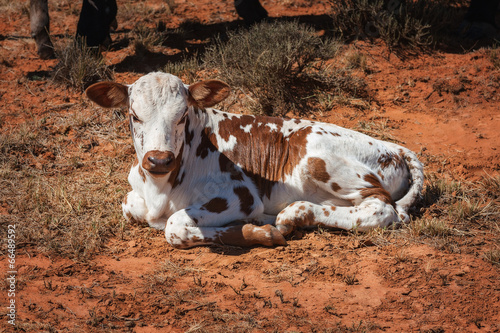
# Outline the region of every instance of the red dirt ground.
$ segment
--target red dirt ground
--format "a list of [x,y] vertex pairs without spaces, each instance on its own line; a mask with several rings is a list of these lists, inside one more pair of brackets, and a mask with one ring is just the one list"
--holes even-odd
[[[442,250],[427,242],[407,242],[400,238],[368,239],[362,236],[322,231],[297,233],[286,247],[241,249],[229,247],[207,247],[181,251],[172,249],[165,241],[161,232],[143,226],[129,225],[122,237],[112,237],[100,253],[88,260],[78,261],[39,251],[34,244],[25,244],[17,251],[17,328],[8,325],[4,304],[8,301],[7,290],[1,290],[1,331],[96,332],[122,331],[139,332],[358,332],[376,331],[399,332],[500,332],[500,292],[499,267],[483,260],[484,244],[492,244],[482,233],[459,241],[460,251]],[[456,53],[434,52],[403,60],[388,52],[383,45],[355,42],[346,47],[366,55],[370,71],[365,76],[373,98],[370,109],[363,111],[353,108],[336,107],[329,112],[310,118],[355,128],[361,122],[368,124],[384,124],[386,133],[406,147],[420,153],[427,171],[448,179],[475,181],[486,175],[498,175],[500,168],[500,70],[493,66],[485,49]],[[53,83],[42,74],[54,68],[56,61],[39,60],[30,37],[28,16],[19,10],[0,15],[0,128],[12,129],[29,119],[41,117],[48,113],[71,112],[71,106],[82,102],[81,93]],[[218,24],[238,20],[232,1],[193,1],[177,0],[174,14],[163,18],[168,28],[173,28],[186,21],[195,20],[213,30],[219,29]],[[329,12],[327,2],[295,1],[268,1],[262,1],[271,17],[319,15]],[[52,32],[56,41],[74,33],[79,5],[60,0],[51,8]],[[133,49],[129,46],[104,54],[109,63],[125,69],[115,72],[116,81],[131,83],[145,72],[153,69],[155,59],[134,72],[131,68]],[[137,24],[138,18],[122,21],[113,39],[121,39]],[[160,8],[163,2],[157,1],[135,1],[151,8]],[[172,55],[181,50],[166,47],[157,52]],[[99,145],[101,155],[106,153],[106,142]],[[7,267],[7,257],[1,257],[0,267]],[[134,1],[118,1],[119,9]],[[38,73],[43,77],[39,80],[27,79]],[[157,18],[154,13],[148,23],[153,25]],[[366,133],[378,130],[364,127]],[[208,33],[200,32],[202,41]]]

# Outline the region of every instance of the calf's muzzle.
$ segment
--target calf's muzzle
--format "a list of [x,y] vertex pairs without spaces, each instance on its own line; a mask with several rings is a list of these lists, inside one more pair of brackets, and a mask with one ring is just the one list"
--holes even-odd
[[174,164],[175,157],[173,153],[169,151],[160,151],[154,150],[146,153],[143,159],[142,163],[142,167],[147,171],[153,174],[165,174],[173,170],[175,163]]

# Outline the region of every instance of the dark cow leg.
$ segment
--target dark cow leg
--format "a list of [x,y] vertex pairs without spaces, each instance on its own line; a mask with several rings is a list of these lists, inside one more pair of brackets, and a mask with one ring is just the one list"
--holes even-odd
[[240,17],[242,17],[246,25],[251,25],[259,22],[267,18],[269,13],[265,10],[262,6],[258,0],[235,0],[235,7],[237,12]]
[[48,59],[55,58],[54,48],[49,35],[49,27],[50,23],[48,11],[48,0],[30,0],[30,23],[31,33],[36,42],[38,55],[43,59]]
[[495,18],[495,14],[498,8],[499,0],[471,0],[469,8],[467,13],[464,19],[474,22],[485,22],[495,27],[496,25]]
[[495,16],[500,0],[471,0],[467,14],[465,15],[464,20],[460,26],[458,31],[463,37],[475,40],[478,40],[485,37],[492,38],[496,36],[498,29],[495,20]]
[[84,0],[77,27],[77,37],[83,38],[86,42],[87,46],[93,47],[102,46],[107,47],[111,42],[110,33],[109,35],[111,25],[116,26],[116,21],[117,7],[116,0]]

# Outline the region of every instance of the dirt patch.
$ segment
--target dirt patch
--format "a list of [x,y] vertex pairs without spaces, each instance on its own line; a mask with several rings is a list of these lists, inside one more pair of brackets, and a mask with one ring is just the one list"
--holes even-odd
[[[371,98],[332,105],[307,116],[312,119],[330,122],[401,144],[419,153],[428,174],[424,201],[416,210],[409,226],[363,234],[319,230],[294,232],[286,247],[268,248],[207,247],[180,251],[169,247],[162,233],[142,225],[124,225],[119,201],[129,189],[126,178],[134,157],[126,118],[118,111],[103,111],[90,104],[79,92],[54,83],[49,78],[57,62],[38,60],[30,34],[25,2],[4,9],[0,23],[0,128],[3,133],[1,147],[0,225],[2,231],[15,223],[20,241],[16,249],[16,327],[7,322],[9,290],[8,273],[0,289],[1,311],[0,329],[4,331],[50,332],[59,331],[82,332],[367,332],[371,331],[428,332],[496,332],[500,330],[499,213],[500,127],[499,92],[500,71],[491,60],[490,49],[454,53],[435,51],[404,59],[389,53],[384,45],[358,41],[344,45],[344,54],[360,53],[366,61],[356,74],[366,80]],[[242,26],[231,1],[211,2],[203,0],[195,2],[177,1],[172,9],[163,1],[119,1],[118,29],[112,36],[116,44],[104,55],[118,82],[131,83],[144,73],[196,52],[216,34]],[[293,17],[316,27],[322,35],[329,8],[325,2],[297,1],[261,2],[272,17]],[[74,33],[80,4],[54,0],[50,5],[54,41],[63,45]],[[171,38],[140,55],[134,47],[132,31],[140,24],[153,28],[162,19]],[[3,233],[0,267],[9,267],[7,231]],[[225,106],[235,112],[238,106]],[[334,61],[348,61],[347,56]]]

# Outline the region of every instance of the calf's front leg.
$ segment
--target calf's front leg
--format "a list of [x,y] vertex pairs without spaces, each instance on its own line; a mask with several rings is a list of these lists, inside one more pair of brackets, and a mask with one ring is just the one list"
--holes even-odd
[[204,245],[217,244],[247,247],[258,245],[269,246],[286,245],[286,242],[282,234],[273,226],[268,224],[261,226],[248,223],[228,223],[223,226],[207,226],[207,220],[213,220],[215,214],[197,209],[187,208],[174,213],[168,220],[165,229],[165,235],[168,243],[177,248],[187,248]]
[[155,220],[151,220],[148,216],[149,211],[147,207],[144,199],[135,191],[130,191],[124,199],[122,203],[122,209],[124,217],[130,222],[146,222],[152,227],[156,229],[165,230],[166,218],[160,218]]

